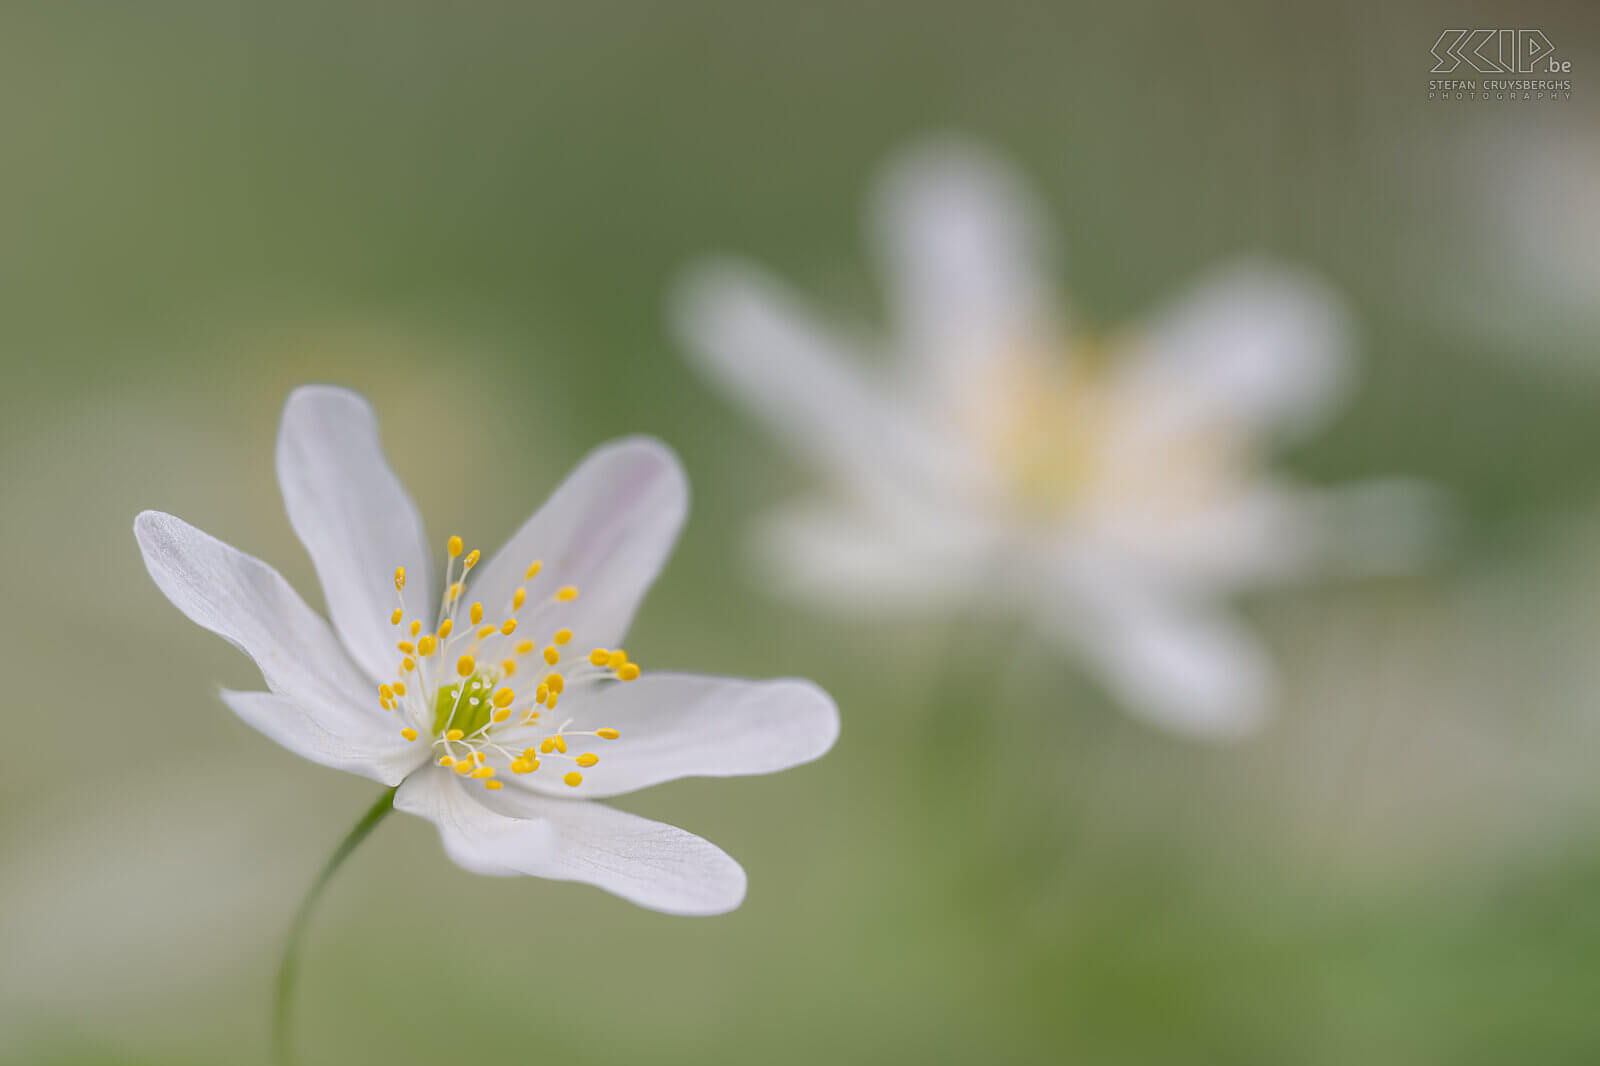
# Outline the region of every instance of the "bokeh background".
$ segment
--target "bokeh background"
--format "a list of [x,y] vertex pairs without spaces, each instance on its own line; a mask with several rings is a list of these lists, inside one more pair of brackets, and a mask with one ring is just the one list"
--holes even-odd
[[[425,822],[391,818],[341,874],[313,927],[301,988],[299,1041],[306,1063],[515,1059],[556,1062],[1418,1064],[1600,1062],[1600,656],[1600,132],[1600,22],[1592,5],[911,3],[433,4],[404,0],[23,3],[0,9],[0,661],[6,665],[0,757],[0,1062],[56,1064],[262,1063],[274,955],[298,895],[376,787],[296,759],[230,717],[213,691],[257,681],[249,662],[168,606],[143,573],[129,525],[140,508],[164,508],[273,563],[316,604],[314,574],[282,515],[271,463],[278,408],[295,383],[332,380],[365,391],[431,531],[494,547],[587,448],[623,432],[659,434],[681,453],[697,495],[685,536],[629,642],[648,663],[716,672],[814,676],[839,699],[846,731],[825,761],[775,777],[665,785],[619,805],[699,831],[743,861],[752,883],[744,908],[714,921],[663,918],[577,885],[476,878],[450,865]],[[983,139],[1029,172],[1054,214],[1075,306],[1095,324],[1126,320],[1220,257],[1260,249],[1317,269],[1347,295],[1361,323],[1362,388],[1339,423],[1282,461],[1316,483],[1395,473],[1431,478],[1456,500],[1457,535],[1427,575],[1281,592],[1245,604],[1283,667],[1286,697],[1266,731],[1241,745],[1200,745],[1141,726],[1043,649],[980,699],[945,685],[962,649],[1009,637],[949,622],[862,626],[814,616],[767,599],[740,566],[743,520],[808,483],[807,475],[688,374],[664,323],[663,293],[686,260],[726,248],[767,263],[825,301],[872,319],[881,299],[860,234],[862,196],[877,165],[909,137],[954,129]],[[1427,102],[1428,48],[1444,27],[1539,26],[1573,65],[1574,99],[1557,103]]]

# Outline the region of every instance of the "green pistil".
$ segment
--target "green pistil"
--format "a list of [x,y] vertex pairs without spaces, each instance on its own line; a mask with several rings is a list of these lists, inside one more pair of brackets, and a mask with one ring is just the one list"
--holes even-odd
[[[437,693],[432,731],[435,735],[441,735],[448,729],[458,729],[470,737],[490,721],[492,695],[494,686],[484,674],[480,673],[470,678],[440,688]],[[471,702],[475,697],[477,701],[476,706]]]

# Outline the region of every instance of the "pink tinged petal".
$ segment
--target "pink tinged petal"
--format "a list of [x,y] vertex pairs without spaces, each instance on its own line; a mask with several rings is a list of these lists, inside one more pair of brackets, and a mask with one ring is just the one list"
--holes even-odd
[[1127,710],[1169,729],[1200,737],[1227,739],[1244,735],[1256,729],[1269,711],[1275,688],[1272,666],[1260,642],[1220,607],[1187,602],[1168,591],[1114,576],[1102,569],[1097,577],[1082,580],[1047,616],[1055,633],[1081,654],[1086,666]]
[[1147,325],[1135,338],[1136,350],[1119,371],[1118,388],[1131,391],[1131,399],[1148,410],[1144,431],[1158,437],[1198,428],[1232,428],[1247,434],[1298,434],[1318,425],[1340,401],[1351,368],[1346,313],[1341,300],[1325,285],[1303,272],[1267,263],[1237,263],[1210,272]]
[[919,421],[906,399],[863,361],[864,344],[846,339],[814,319],[785,288],[753,267],[723,262],[702,265],[688,275],[674,296],[676,326],[692,362],[708,380],[769,425],[792,451],[872,505],[903,511],[914,510],[942,485],[969,483],[978,477],[971,458]]
[[388,723],[350,709],[343,715],[315,715],[288,700],[269,693],[222,690],[222,700],[247,724],[296,754],[324,766],[353,773],[392,787],[427,760],[430,751],[425,743],[409,743],[399,736],[399,725]]
[[382,453],[375,413],[363,398],[349,390],[324,386],[296,388],[286,403],[277,444],[277,471],[291,524],[310,555],[322,585],[331,618],[354,659],[373,680],[390,676],[398,663],[397,631],[389,619],[397,603],[394,581],[395,567],[404,566],[407,572],[406,603],[409,614],[431,629],[437,594],[432,585],[430,553],[420,515]]
[[599,763],[583,771],[583,783],[576,791],[561,783],[561,764],[553,762],[535,774],[510,778],[514,784],[550,794],[594,798],[614,796],[682,777],[724,777],[773,773],[815,760],[831,748],[839,733],[839,714],[831,698],[816,685],[802,680],[749,681],[687,674],[647,673],[635,682],[614,684],[581,704],[581,722],[573,728],[589,731],[602,726],[620,730],[620,739],[570,738],[601,757]]
[[1007,163],[973,143],[952,139],[926,142],[902,154],[886,169],[873,204],[872,221],[908,380],[928,393],[942,411],[962,405],[964,393],[982,382],[1002,360],[1017,358],[1029,344],[1049,340],[1060,332],[1048,293],[1054,268],[1044,214],[1019,175]]
[[[318,723],[334,734],[355,722],[389,720],[377,705],[377,691],[350,660],[330,629],[299,597],[274,569],[168,514],[146,510],[135,520],[135,532],[147,568],[159,588],[191,621],[225,638],[253,659],[273,693],[300,708],[304,721]],[[369,755],[376,760],[391,754],[388,747],[373,747]],[[364,744],[351,735],[351,744]]]
[[[641,601],[670,554],[688,511],[688,483],[675,455],[661,442],[642,437],[617,440],[590,453],[541,507],[477,574],[470,593],[492,612],[507,608],[514,588],[526,584],[530,602],[519,628],[537,640],[563,626],[575,631],[574,648],[613,647],[623,638]],[[572,602],[548,604],[558,589],[570,585],[579,591]],[[525,571],[534,559],[543,561],[539,577],[525,583]]]
[[738,908],[746,892],[746,875],[738,863],[716,846],[684,830],[595,803],[541,797],[509,788],[491,797],[490,803],[515,817],[544,819],[556,833],[556,850],[526,872],[552,879],[577,881],[594,885],[640,906],[665,913],[689,916],[716,915]]
[[491,876],[543,875],[553,859],[557,837],[551,824],[542,817],[517,818],[485,805],[489,794],[474,781],[465,781],[440,767],[428,767],[406,778],[395,795],[394,808],[433,821],[439,832],[442,844],[450,859],[468,871]]

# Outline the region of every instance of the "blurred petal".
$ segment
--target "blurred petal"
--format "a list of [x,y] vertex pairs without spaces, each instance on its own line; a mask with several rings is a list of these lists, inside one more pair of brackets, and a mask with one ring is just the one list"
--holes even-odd
[[1289,268],[1260,263],[1238,263],[1214,270],[1178,298],[1174,305],[1148,323],[1136,338],[1137,349],[1120,372],[1119,387],[1131,390],[1152,414],[1145,428],[1158,434],[1202,426],[1237,427],[1245,432],[1294,433],[1316,426],[1339,401],[1350,368],[1344,308],[1324,284]]
[[363,719],[386,721],[377,707],[377,692],[349,659],[327,624],[312,612],[277,572],[261,561],[236,550],[171,515],[146,510],[136,518],[135,531],[147,568],[160,590],[192,621],[224,638],[254,659],[271,691],[301,708],[307,720],[322,722],[329,731],[340,732]]
[[695,364],[716,384],[770,425],[800,457],[817,462],[827,474],[857,491],[864,500],[891,507],[906,506],[954,476],[970,475],[961,456],[913,421],[907,403],[893,395],[883,375],[864,364],[866,345],[843,340],[815,320],[783,286],[751,267],[721,262],[694,270],[677,292],[674,308],[678,329]]
[[918,527],[826,503],[807,502],[782,508],[761,520],[754,545],[754,564],[762,581],[794,599],[828,609],[869,613],[940,609],[967,603],[974,591],[974,572],[982,570],[985,543],[976,531],[957,535],[957,524],[945,516],[930,519]]
[[[528,614],[525,623],[541,636],[559,625],[573,629],[577,647],[616,646],[627,631],[636,610],[670,554],[688,511],[688,484],[676,456],[659,441],[638,437],[614,441],[591,452],[538,510],[476,575],[471,591],[492,614],[508,609],[513,589],[526,584],[531,605],[549,600],[560,586],[573,585],[580,591],[575,601]],[[525,571],[536,558],[544,562],[539,576],[524,582]]]
[[542,877],[589,883],[648,909],[679,915],[714,915],[733,910],[743,901],[747,878],[738,863],[714,845],[686,831],[595,803],[542,797],[508,788],[489,801],[517,818],[545,818],[557,835],[554,855],[540,860],[530,872]]
[[974,144],[953,138],[924,143],[901,155],[887,168],[874,199],[872,221],[902,357],[916,387],[929,391],[941,408],[988,375],[996,360],[1014,358],[1032,342],[1057,334],[1048,288],[1054,271],[1043,216],[1020,176],[1008,164]]
[[296,754],[324,766],[360,775],[386,785],[393,786],[428,759],[430,751],[426,743],[407,743],[399,734],[399,723],[390,723],[352,710],[332,721],[330,716],[316,716],[296,704],[267,692],[221,691],[222,700],[247,724]]
[[397,603],[393,577],[396,565],[406,566],[409,613],[431,627],[436,593],[432,585],[430,554],[420,515],[382,453],[375,413],[365,399],[346,389],[322,386],[296,388],[286,403],[277,444],[278,475],[289,520],[311,557],[321,583],[331,618],[354,659],[375,680],[391,675],[398,661],[390,615]]
[[[601,726],[619,729],[622,738],[614,742],[596,741],[592,746],[601,762],[585,771],[580,794],[587,798],[613,796],[681,777],[722,777],[772,773],[814,760],[830,749],[839,733],[838,711],[830,697],[811,682],[791,679],[752,681],[682,674],[648,673],[635,682],[615,684],[583,705],[577,728],[589,731]],[[536,790],[573,794],[558,775],[540,773],[510,780]]]
[[1201,606],[1184,602],[1131,580],[1112,578],[1109,570],[1101,570],[1090,581],[1082,581],[1066,601],[1056,604],[1049,617],[1057,634],[1084,653],[1087,665],[1128,709],[1160,725],[1186,734],[1219,738],[1237,737],[1257,727],[1268,711],[1274,686],[1271,664],[1256,638],[1232,619],[1220,606]]
[[428,767],[406,778],[395,795],[394,808],[432,821],[438,829],[443,847],[451,860],[470,872],[492,876],[543,875],[542,870],[550,864],[557,839],[551,825],[541,817],[517,818],[486,806],[480,797],[489,795],[476,782],[468,783],[441,767]]

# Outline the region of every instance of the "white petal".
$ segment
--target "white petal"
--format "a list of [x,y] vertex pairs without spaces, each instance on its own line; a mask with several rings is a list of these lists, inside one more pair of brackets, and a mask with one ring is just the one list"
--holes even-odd
[[[323,733],[347,734],[352,749],[373,743],[365,755],[376,765],[392,756],[393,743],[378,744],[366,723],[390,721],[378,708],[376,690],[350,660],[327,624],[313,613],[276,571],[261,561],[236,550],[171,515],[146,510],[136,518],[135,531],[147,568],[160,589],[191,621],[225,638],[256,661],[270,690],[301,709],[301,718],[278,725],[269,734],[297,751],[323,742],[309,731],[314,723]],[[305,733],[291,745],[287,739],[299,727]],[[405,744],[396,731],[393,741]]]
[[331,618],[355,661],[375,680],[392,675],[398,661],[390,615],[397,603],[393,580],[396,565],[407,568],[406,612],[431,628],[435,605],[429,550],[421,517],[382,453],[376,416],[366,400],[349,390],[324,386],[296,388],[286,403],[277,444],[278,475],[290,522],[310,555],[322,585]]
[[424,740],[412,744],[399,735],[399,723],[386,723],[352,710],[342,716],[314,715],[293,702],[267,692],[221,690],[222,700],[247,724],[294,753],[323,766],[354,773],[386,785],[395,785],[428,759],[429,749]]
[[916,526],[828,503],[807,502],[782,507],[758,523],[752,560],[760,580],[792,599],[821,608],[878,616],[886,612],[939,611],[970,602],[986,572],[985,561],[993,544],[979,529],[959,528],[932,514]]
[[945,406],[984,378],[996,360],[1016,358],[1027,345],[1059,334],[1048,289],[1054,270],[1043,213],[1013,167],[973,143],[949,139],[924,143],[904,153],[887,168],[874,200],[872,221],[904,361],[911,380]]
[[1221,608],[1185,601],[1104,569],[1091,579],[1082,575],[1066,599],[1053,605],[1048,617],[1057,633],[1084,654],[1087,665],[1127,709],[1169,729],[1205,737],[1232,738],[1256,729],[1269,710],[1275,686],[1271,666],[1261,644]]
[[539,509],[475,576],[471,592],[492,614],[508,607],[513,588],[523,584],[528,565],[537,558],[544,563],[538,577],[527,585],[530,605],[549,600],[562,585],[577,587],[577,600],[532,611],[524,618],[528,631],[540,640],[562,625],[576,633],[574,647],[617,646],[626,632],[636,610],[669,555],[688,512],[688,484],[677,457],[659,441],[640,437],[616,441],[592,451]]
[[839,715],[831,698],[811,682],[792,679],[753,681],[683,674],[647,673],[635,682],[611,684],[605,692],[583,701],[572,728],[587,731],[603,726],[619,729],[622,738],[611,742],[585,737],[571,740],[599,755],[600,763],[583,771],[583,783],[576,793],[561,782],[560,765],[552,762],[533,775],[511,778],[513,782],[539,791],[592,798],[613,796],[681,777],[723,777],[772,773],[814,760],[831,748],[839,732]]
[[445,852],[455,863],[472,872],[492,876],[539,875],[552,863],[557,838],[551,824],[540,815],[520,819],[486,805],[487,792],[478,781],[468,782],[437,766],[424,769],[406,778],[395,795],[394,808],[429,820],[437,826]]
[[506,788],[488,801],[518,818],[545,818],[557,834],[555,853],[526,872],[553,879],[579,881],[596,886],[646,908],[677,915],[714,915],[733,910],[743,901],[747,877],[739,864],[716,846],[684,830],[595,803],[542,797]]
[[1340,400],[1350,367],[1344,306],[1324,284],[1296,270],[1264,263],[1239,263],[1220,268],[1203,278],[1135,337],[1136,351],[1119,372],[1119,388],[1128,389],[1149,409],[1157,432],[1205,426],[1235,427],[1247,432],[1296,433],[1315,426]]
[[865,345],[844,340],[816,321],[780,284],[751,267],[726,262],[703,265],[690,274],[677,292],[674,307],[678,328],[693,361],[710,380],[772,427],[799,457],[818,463],[823,472],[874,505],[895,508],[914,505],[937,486],[974,475],[969,460],[916,421],[906,398],[894,395],[886,379],[866,364]]

